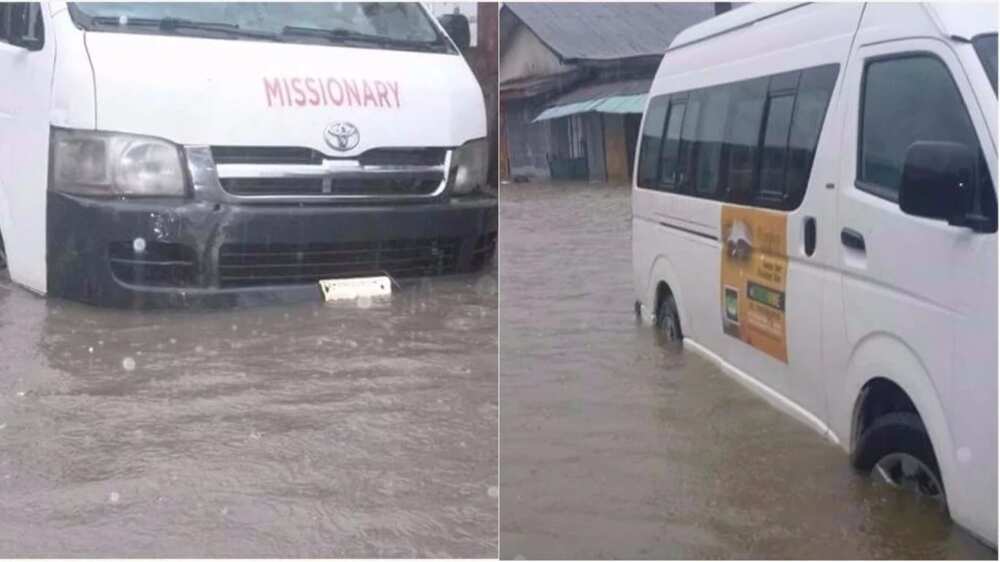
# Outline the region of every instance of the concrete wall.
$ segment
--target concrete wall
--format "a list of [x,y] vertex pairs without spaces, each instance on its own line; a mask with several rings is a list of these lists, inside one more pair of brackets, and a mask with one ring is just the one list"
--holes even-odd
[[549,179],[549,170],[546,155],[553,152],[550,136],[550,124],[547,120],[536,124],[530,121],[544,109],[544,105],[538,98],[529,98],[524,100],[505,101],[501,109],[502,117],[501,125],[504,129],[502,136],[505,140],[509,172],[509,177],[514,178],[521,176],[543,179]]

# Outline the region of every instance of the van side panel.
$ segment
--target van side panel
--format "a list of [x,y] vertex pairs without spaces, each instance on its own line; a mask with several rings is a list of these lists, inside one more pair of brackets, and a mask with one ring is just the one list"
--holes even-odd
[[46,263],[45,213],[48,167],[49,116],[53,68],[56,50],[56,38],[47,10],[42,10],[45,39],[42,50],[32,51],[0,42],[0,76],[4,77],[5,86],[0,89],[0,200],[0,229],[3,235],[10,276],[13,281],[37,293],[46,293]]
[[[904,214],[895,201],[855,181],[859,176],[858,148],[863,130],[859,126],[865,93],[864,70],[868,63],[892,64],[917,57],[940,64],[940,75],[948,75],[960,100],[939,111],[965,111],[986,160],[994,191],[996,187],[996,151],[987,115],[980,109],[975,85],[988,88],[996,106],[995,92],[981,80],[969,80],[983,69],[963,64],[960,51],[972,46],[943,37],[923,5],[870,5],[858,36],[844,93],[842,169],[838,183],[838,229],[849,228],[864,237],[864,250],[842,247],[837,266],[842,272],[843,331],[830,331],[828,339],[842,338],[844,342],[832,344],[842,356],[830,358],[829,390],[834,430],[842,435],[850,435],[854,403],[860,386],[873,377],[886,377],[904,389],[915,404],[931,439],[954,520],[991,544],[996,544],[997,450],[997,241],[995,233],[976,233],[967,228]],[[841,385],[836,373],[849,373]]]
[[83,129],[96,129],[96,110],[94,76],[90,58],[86,50],[84,32],[75,27],[67,9],[63,8],[53,13],[51,22],[52,36],[58,45],[58,55],[55,59],[50,116],[52,126]]
[[[804,218],[813,217],[821,229],[832,221],[833,194],[823,187],[837,169],[836,156],[837,130],[832,110],[835,93],[830,99],[817,147],[817,157],[813,164],[803,203],[795,211],[779,212],[787,217],[787,364],[723,332],[720,288],[721,234],[721,202],[636,188],[633,196],[636,284],[646,313],[655,314],[655,287],[660,280],[652,264],[666,256],[680,286],[672,289],[684,297],[676,300],[682,312],[684,334],[823,421],[827,419],[822,367],[815,359],[821,356],[821,302],[824,285],[831,282],[829,267],[837,249],[827,237],[818,236],[816,253],[805,260],[803,236]],[[668,51],[652,85],[650,99],[658,96],[823,65],[845,64],[862,9],[860,5],[809,5],[708,40]]]

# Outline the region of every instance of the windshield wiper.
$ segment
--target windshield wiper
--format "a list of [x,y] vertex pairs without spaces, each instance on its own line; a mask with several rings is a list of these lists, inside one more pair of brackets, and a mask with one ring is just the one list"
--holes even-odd
[[341,28],[333,29],[326,29],[291,26],[283,27],[282,36],[297,36],[321,38],[333,43],[355,43],[375,45],[381,47],[411,49],[427,51],[443,51],[447,46],[443,43],[438,41],[430,42],[425,42],[394,38],[357,32]]
[[140,18],[108,16],[95,16],[90,19],[91,23],[109,26],[129,26],[156,27],[159,31],[171,33],[184,29],[217,32],[236,36],[277,41],[282,41],[278,35],[267,32],[242,29],[236,24],[216,22],[202,22],[178,18],[168,17],[158,19],[154,18]]

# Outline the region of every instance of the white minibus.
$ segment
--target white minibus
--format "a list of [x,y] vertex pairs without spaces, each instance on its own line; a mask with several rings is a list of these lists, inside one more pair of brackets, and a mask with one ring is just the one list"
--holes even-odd
[[[0,3],[0,235],[10,279],[31,291],[107,306],[186,306],[281,300],[290,295],[319,295],[318,280],[384,276],[399,278],[474,272],[492,258],[497,228],[496,198],[483,192],[488,164],[483,93],[458,47],[423,6],[413,3],[51,3]],[[455,37],[469,37],[468,21]]]
[[722,369],[842,447],[858,470],[896,485],[949,510],[952,519],[989,544],[996,545],[997,527],[997,47],[997,4],[832,4],[749,4],[685,30],[670,45],[654,78],[643,120],[633,186],[633,269],[637,311],[670,338],[716,362]]

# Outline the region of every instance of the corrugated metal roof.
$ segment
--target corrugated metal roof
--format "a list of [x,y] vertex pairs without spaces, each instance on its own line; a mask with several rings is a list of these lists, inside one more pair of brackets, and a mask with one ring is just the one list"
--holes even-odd
[[552,101],[550,105],[563,105],[580,101],[612,96],[625,96],[648,93],[651,86],[652,77],[639,79],[623,80],[584,84]]
[[645,106],[646,95],[650,89],[652,78],[647,78],[587,84],[567,93],[551,102],[548,107],[532,121],[534,122],[561,117],[573,114],[590,112],[615,113],[642,113]]
[[647,94],[635,94],[637,95],[612,96],[551,107],[539,114],[532,122],[537,122],[571,115],[591,112],[619,114],[632,113],[641,114],[645,107]]
[[675,36],[685,28],[715,16],[713,3],[505,3],[504,7],[512,12],[563,60],[609,60],[663,54]]

